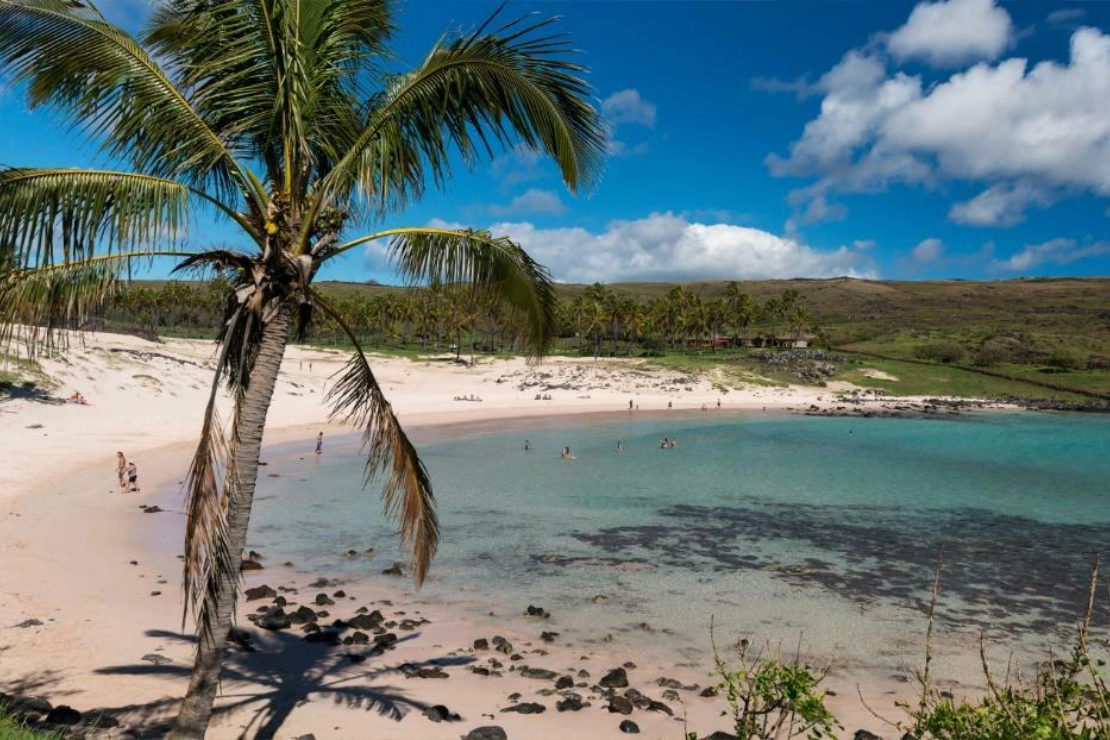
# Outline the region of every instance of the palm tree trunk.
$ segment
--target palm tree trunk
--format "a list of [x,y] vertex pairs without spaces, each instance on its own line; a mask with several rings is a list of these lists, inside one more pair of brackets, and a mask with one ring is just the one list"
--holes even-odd
[[259,353],[251,373],[249,386],[237,408],[237,436],[233,453],[238,479],[228,506],[229,530],[232,569],[221,577],[216,607],[206,614],[208,632],[214,636],[213,640],[200,639],[189,688],[167,740],[203,740],[209,723],[214,700],[219,685],[220,669],[232,620],[238,589],[238,572],[246,540],[257,476],[260,451],[266,419],[288,338],[290,317],[286,311],[280,311],[263,329]]

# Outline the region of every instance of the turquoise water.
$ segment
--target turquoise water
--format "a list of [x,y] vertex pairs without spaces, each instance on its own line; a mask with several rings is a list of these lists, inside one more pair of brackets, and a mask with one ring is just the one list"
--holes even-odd
[[[425,596],[458,603],[479,613],[519,614],[531,602],[549,609],[558,628],[587,640],[608,633],[673,651],[679,660],[704,661],[710,617],[730,636],[805,642],[807,649],[854,669],[886,671],[919,643],[935,562],[943,550],[941,624],[957,669],[970,637],[984,630],[992,641],[1033,652],[1066,638],[1084,603],[1087,576],[1096,551],[1110,550],[1110,419],[1094,416],[999,414],[940,420],[819,418],[794,416],[709,416],[517,429],[509,433],[459,433],[421,448],[437,487],[443,531],[442,546]],[[397,557],[393,528],[381,519],[377,495],[361,490],[362,465],[355,452],[329,449],[327,456],[273,460],[254,517],[252,544],[315,575],[384,578],[377,574]],[[379,551],[373,560],[343,556],[372,547]],[[659,450],[661,437],[677,438],[677,449]],[[571,446],[578,460],[560,459],[562,446]]]

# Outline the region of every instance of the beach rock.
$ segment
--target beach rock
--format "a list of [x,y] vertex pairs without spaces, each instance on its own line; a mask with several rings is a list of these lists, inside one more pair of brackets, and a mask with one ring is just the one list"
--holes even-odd
[[663,699],[670,701],[681,701],[681,698],[677,691],[673,689],[666,689],[662,694]]
[[228,634],[228,640],[233,643],[242,647],[246,647],[250,644],[252,637],[250,633],[242,629],[235,627],[230,627]]
[[346,592],[342,590],[338,590],[332,594],[333,599],[334,598],[345,598],[346,596]]
[[558,690],[562,690],[572,688],[574,685],[574,681],[572,677],[568,675],[565,675],[558,678],[554,687]]
[[594,596],[592,600],[594,604],[605,604],[609,602],[609,597],[600,594]]
[[306,643],[322,644],[336,646],[340,644],[341,640],[339,634],[333,631],[327,630],[319,630],[321,631],[311,632],[305,635],[303,639]]
[[399,577],[404,575],[403,564],[396,561],[391,567],[382,571],[382,575],[397,576]]
[[321,606],[328,606],[333,605],[336,603],[331,599],[324,593],[320,593],[316,595],[315,601],[316,605]]
[[636,664],[630,661],[623,663],[623,667],[630,670],[637,668]]
[[279,606],[284,607],[288,605],[287,599],[283,596],[278,595],[273,601],[273,604]]
[[616,668],[611,670],[604,676],[600,679],[599,684],[601,687],[610,689],[621,688],[625,688],[629,686],[626,672],[624,668]]
[[149,595],[153,597],[156,596],[160,596],[163,592],[155,590],[157,591],[152,591]]
[[151,663],[156,666],[161,666],[166,664],[173,663],[172,659],[157,653],[149,653],[142,656],[140,660]]
[[152,506],[143,507],[143,513],[149,514],[154,513],[160,513],[165,511],[156,505]]
[[306,606],[300,606],[297,610],[290,615],[290,620],[294,623],[299,624],[303,624],[311,622],[315,622],[318,618],[317,612]]
[[520,675],[526,678],[530,678],[544,680],[554,680],[558,675],[553,671],[544,669],[524,667],[519,670]]
[[368,614],[358,614],[354,617],[348,620],[348,624],[356,629],[373,630],[381,628],[384,618],[380,611],[376,610]]
[[297,736],[294,740],[316,740],[316,736],[310,733],[301,736]]
[[550,613],[545,610],[541,607],[537,607],[530,604],[526,609],[525,616],[545,619],[550,617]]
[[53,725],[64,725],[62,726],[76,725],[82,721],[82,713],[66,705],[60,705],[50,710],[45,717],[44,722]]
[[243,593],[247,602],[263,599],[274,599],[278,594],[274,589],[264,584],[257,587],[246,589]]
[[856,731],[853,736],[853,740],[883,740],[880,736],[863,729],[861,729]]
[[510,712],[522,714],[541,714],[546,711],[546,707],[541,704],[533,702],[528,702],[515,705],[501,710],[502,713],[508,713]]
[[479,638],[474,641],[473,646],[473,650],[488,650],[490,645],[488,640],[484,638]]
[[497,651],[502,653],[508,655],[513,653],[513,645],[501,636],[496,636],[492,639],[492,643]]
[[549,643],[553,642],[560,634],[556,632],[543,631],[540,636],[542,641]]
[[435,705],[424,710],[423,715],[433,722],[437,723],[446,721],[451,722],[460,721],[461,717],[456,713],[451,712],[445,705]]
[[711,697],[715,697],[719,694],[717,688],[713,686],[709,686],[699,692],[699,696],[708,698]]
[[716,731],[705,737],[702,740],[738,740],[737,736],[723,731]]
[[640,730],[637,724],[631,720],[625,720],[620,723],[619,728],[622,733],[629,734],[638,734]]
[[556,703],[556,708],[558,712],[575,711],[580,711],[583,707],[583,702],[580,696],[576,694],[568,694],[561,700]]
[[483,726],[472,730],[463,736],[462,740],[508,740],[508,737],[504,729],[499,726]]
[[326,578],[320,578],[309,584],[309,588],[326,588],[333,584]]
[[22,697],[6,697],[3,704],[13,713],[22,715],[31,714],[40,714],[44,715],[50,712],[54,706],[46,699],[42,697],[30,696],[24,696]]
[[17,628],[27,628],[39,626],[42,626],[44,623],[40,620],[32,618],[33,619],[28,619],[18,624],[14,625]]
[[289,628],[292,623],[289,617],[281,607],[274,606],[268,609],[266,613],[257,619],[256,624],[261,628],[273,631],[283,630]]
[[243,560],[240,565],[240,572],[261,570],[265,567],[260,563],[253,560]]
[[313,622],[309,622],[302,627],[302,631],[306,633],[315,632],[319,632],[321,629],[317,623]]
[[626,697],[620,696],[611,696],[607,710],[611,713],[618,713],[624,715],[629,715],[633,712],[634,706],[632,701]]
[[669,706],[662,702],[655,700],[649,700],[647,708],[650,711],[656,711],[661,712],[670,716],[674,716],[673,710]]

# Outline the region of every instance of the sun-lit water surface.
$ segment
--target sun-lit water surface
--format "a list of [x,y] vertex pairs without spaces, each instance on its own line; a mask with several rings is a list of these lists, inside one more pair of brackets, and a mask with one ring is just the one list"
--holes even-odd
[[[994,642],[1037,652],[1064,639],[1081,610],[1093,553],[1110,548],[1110,418],[1073,415],[996,414],[944,420],[818,418],[710,415],[517,430],[507,433],[457,433],[421,448],[438,490],[443,543],[424,596],[458,603],[475,614],[517,615],[530,603],[553,611],[552,627],[580,638],[612,635],[650,650],[673,652],[676,661],[705,663],[711,615],[720,635],[795,645],[800,635],[812,653],[834,657],[845,670],[883,675],[900,663],[916,664],[935,560],[943,548],[941,659],[953,673],[974,672],[980,629]],[[353,451],[272,460],[255,512],[252,543],[316,575],[385,579],[379,572],[400,556],[392,526],[382,520],[377,495],[361,490],[362,462]],[[346,558],[344,552],[376,548],[375,558]],[[677,438],[677,449],[658,449],[662,437]],[[565,462],[558,453],[566,444],[579,459]]]

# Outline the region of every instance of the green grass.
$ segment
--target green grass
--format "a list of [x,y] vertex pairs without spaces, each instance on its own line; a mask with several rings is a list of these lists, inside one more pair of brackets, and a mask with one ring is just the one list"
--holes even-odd
[[[1022,382],[986,376],[958,368],[941,365],[926,365],[895,360],[861,357],[858,365],[842,366],[835,379],[850,382],[859,386],[880,389],[893,396],[933,395],[984,398],[1018,397],[1033,400],[1079,401],[1089,400],[1082,396],[1040,387]],[[876,369],[899,379],[895,381],[868,377],[862,373],[866,369]]]
[[64,734],[57,732],[47,732],[24,727],[0,706],[0,740],[62,740]]

